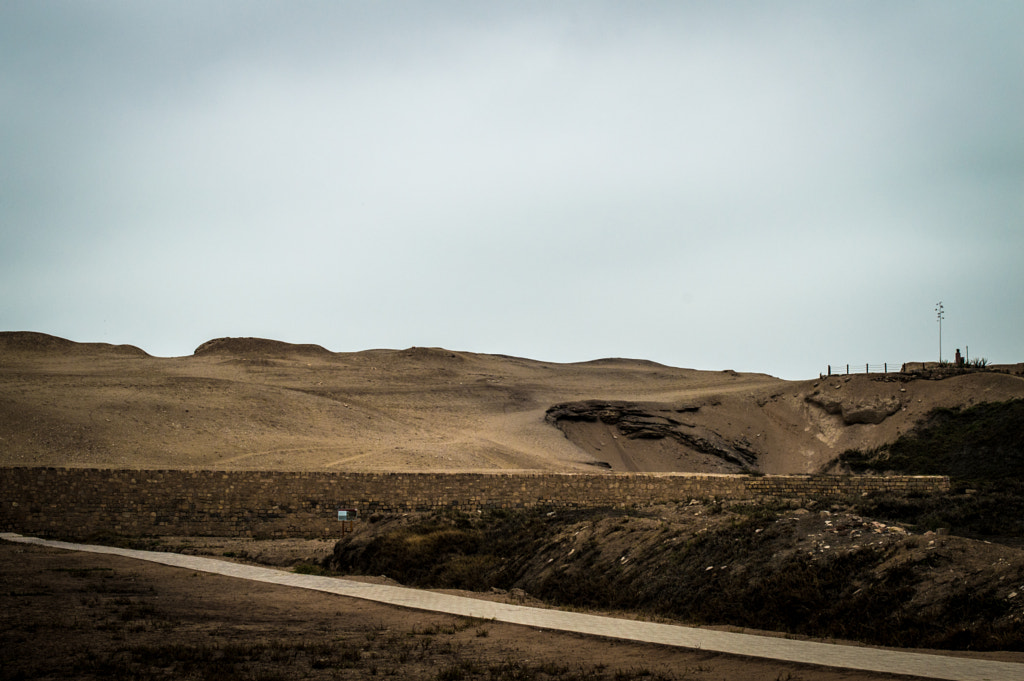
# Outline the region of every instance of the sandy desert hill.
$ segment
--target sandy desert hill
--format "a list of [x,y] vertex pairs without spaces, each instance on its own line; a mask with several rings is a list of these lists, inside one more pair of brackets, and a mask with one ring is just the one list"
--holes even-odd
[[641,471],[806,473],[827,469],[842,450],[890,442],[934,408],[1024,397],[1024,376],[992,372],[970,373],[938,380],[860,375],[789,382],[766,375],[674,368],[643,360],[611,359],[565,364],[431,348],[334,353],[322,347],[251,338],[214,339],[199,346],[191,357],[156,358],[133,346],[81,343],[32,332],[0,332],[0,465],[364,471]]

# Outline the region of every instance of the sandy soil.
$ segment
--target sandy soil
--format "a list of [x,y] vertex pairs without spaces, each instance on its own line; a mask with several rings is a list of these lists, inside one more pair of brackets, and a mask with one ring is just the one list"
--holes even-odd
[[[619,400],[662,409],[689,408],[685,424],[720,442],[742,443],[758,455],[757,468],[769,473],[810,472],[822,468],[847,447],[888,442],[932,408],[1024,396],[1024,377],[1001,374],[975,374],[938,381],[883,382],[866,375],[789,383],[766,375],[673,368],[641,360],[612,359],[576,364],[559,364],[430,348],[332,353],[321,348],[254,339],[221,339],[201,345],[192,357],[154,358],[135,347],[77,343],[32,332],[0,332],[0,465],[371,471],[486,470],[594,471],[601,462],[615,470],[727,471],[736,469],[667,438],[659,443],[583,428],[569,438],[544,416],[553,404],[584,400]],[[896,402],[898,408],[880,424],[845,423],[843,410]],[[613,435],[625,448],[626,459],[607,456]]]
[[4,678],[181,678],[348,679],[379,678],[426,679],[440,678],[751,679],[816,679],[824,681],[886,679],[893,676],[812,667],[563,634],[517,626],[400,609],[364,601],[198,573],[121,558],[0,542],[0,675]]

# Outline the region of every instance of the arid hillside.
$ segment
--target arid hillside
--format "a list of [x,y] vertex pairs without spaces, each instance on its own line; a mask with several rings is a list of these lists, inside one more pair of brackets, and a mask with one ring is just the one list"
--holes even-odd
[[850,376],[791,382],[764,375],[679,369],[641,360],[609,359],[567,365],[431,348],[334,353],[321,347],[250,338],[215,339],[201,345],[191,357],[156,358],[133,346],[74,342],[33,332],[0,332],[0,465],[309,470],[551,470],[683,471],[801,473],[827,469],[847,448],[876,446],[893,440],[935,407],[968,405],[1024,396],[1024,377],[1007,373],[983,372],[928,379],[911,376]]

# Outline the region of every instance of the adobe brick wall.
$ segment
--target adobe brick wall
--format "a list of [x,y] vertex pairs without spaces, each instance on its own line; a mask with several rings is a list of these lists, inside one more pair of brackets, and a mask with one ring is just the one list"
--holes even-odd
[[768,498],[836,497],[877,493],[928,494],[949,490],[949,478],[939,476],[768,476],[664,474],[366,473],[22,468],[0,468],[0,526],[3,530],[79,539],[100,531],[129,535],[275,536],[286,537],[335,536],[339,531],[336,510],[355,507],[363,517],[374,512],[389,514],[449,509],[467,512],[497,508],[524,508],[541,505],[584,507],[620,507],[692,500],[738,500]]

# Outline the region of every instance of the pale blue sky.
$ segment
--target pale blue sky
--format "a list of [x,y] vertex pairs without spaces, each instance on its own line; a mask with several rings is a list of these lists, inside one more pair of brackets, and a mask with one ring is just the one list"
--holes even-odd
[[157,356],[186,355],[205,340],[222,336],[259,336],[347,351],[420,345],[565,362],[612,356],[645,358],[676,366],[765,372],[788,378],[814,377],[829,363],[888,363],[938,358],[937,300],[944,301],[943,355],[964,346],[996,363],[1024,359],[1024,2],[395,2],[0,2],[0,330],[36,330],[76,340],[134,344]]

